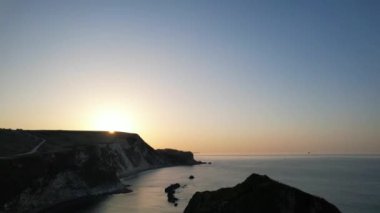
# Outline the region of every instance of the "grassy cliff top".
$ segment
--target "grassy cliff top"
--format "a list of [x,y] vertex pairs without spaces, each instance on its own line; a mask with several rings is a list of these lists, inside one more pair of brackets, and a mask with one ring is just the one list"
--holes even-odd
[[0,129],[0,156],[10,156],[33,152],[37,153],[58,151],[74,147],[86,146],[98,144],[133,142],[141,139],[138,134],[131,133],[117,132],[111,133],[107,131],[88,131],[54,130],[23,130],[19,129],[15,130],[5,129]]

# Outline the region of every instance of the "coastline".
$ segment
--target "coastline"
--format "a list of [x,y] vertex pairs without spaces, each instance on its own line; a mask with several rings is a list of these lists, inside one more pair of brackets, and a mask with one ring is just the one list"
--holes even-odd
[[2,189],[0,196],[0,211],[7,212],[37,212],[64,203],[76,203],[78,199],[86,199],[94,196],[130,192],[121,181],[122,178],[132,177],[143,171],[178,165],[195,165],[201,163],[195,160],[192,152],[181,151],[172,149],[156,150],[147,144],[138,134],[117,132],[111,134],[99,131],[45,131],[11,130],[4,130],[2,135],[3,139],[1,145],[11,150],[16,149],[9,141],[18,141],[22,147],[29,145],[22,139],[27,139],[33,136],[37,137],[45,142],[36,152],[20,157],[16,156],[0,160],[0,182]]
[[120,177],[120,182],[126,187],[123,189],[118,189],[112,192],[108,192],[94,195],[88,195],[73,199],[61,202],[45,208],[37,210],[34,212],[45,213],[63,213],[68,211],[66,210],[71,210],[79,206],[82,207],[95,204],[103,200],[108,199],[106,198],[112,195],[119,194],[133,193],[133,190],[129,189],[131,185],[122,183],[123,181],[127,181],[131,179],[138,178],[138,174],[148,171],[155,170],[165,168],[177,167],[181,166],[190,167],[203,164],[205,163],[201,161],[198,161],[199,163],[191,165],[175,165],[161,166],[154,168],[142,169]]
[[[377,183],[379,179],[379,158],[353,158],[349,160],[342,158],[276,158],[256,158],[235,160],[231,158],[208,157],[202,158],[196,156],[198,160],[207,161],[212,160],[212,165],[200,165],[195,167],[179,166],[167,167],[160,169],[155,169],[139,173],[135,176],[128,176],[128,182],[132,187],[133,193],[105,196],[105,200],[93,204],[86,207],[84,213],[99,212],[105,213],[120,212],[164,212],[177,213],[182,212],[195,192],[199,191],[216,190],[223,187],[231,187],[242,181],[252,172],[266,174],[273,179],[297,188],[314,195],[324,198],[337,206],[342,212],[351,213],[361,212],[366,213],[377,213],[379,203],[366,199],[364,203],[361,196],[374,197],[380,197]],[[179,202],[177,208],[167,202],[165,193],[163,191],[166,186],[177,182],[188,186],[178,191]],[[190,174],[195,176],[194,180],[187,180]],[[367,184],[357,185],[357,180]],[[347,192],[342,195],[342,191]]]

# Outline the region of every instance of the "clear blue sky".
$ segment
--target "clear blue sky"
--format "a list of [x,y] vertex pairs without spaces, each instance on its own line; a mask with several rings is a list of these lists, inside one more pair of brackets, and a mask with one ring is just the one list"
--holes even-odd
[[[380,153],[380,1],[323,1],[210,1],[206,0],[192,1],[2,1],[0,8],[0,127],[35,129],[105,129],[114,129],[139,132],[153,147],[170,147],[203,152],[268,153]],[[124,119],[117,122],[114,116]],[[105,125],[96,126],[100,122]]]

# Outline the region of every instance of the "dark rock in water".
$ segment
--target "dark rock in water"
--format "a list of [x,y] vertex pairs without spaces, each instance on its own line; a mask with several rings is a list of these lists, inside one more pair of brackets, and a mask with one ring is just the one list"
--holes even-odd
[[171,184],[171,185],[165,188],[165,192],[168,193],[176,192],[174,191],[180,187],[180,184],[178,183],[174,183],[176,184]]
[[174,203],[179,200],[178,199],[178,197],[177,199],[174,195],[174,193],[168,193],[167,192],[168,202],[176,204]]
[[191,175],[190,174],[189,179],[194,179],[194,177],[195,176]]
[[208,162],[208,164],[212,164],[212,162]]
[[251,174],[244,182],[239,184],[232,188],[223,188],[216,191],[195,192],[184,212],[187,213],[239,213],[249,212],[272,213],[340,213],[337,207],[323,199],[304,192],[295,188],[275,181],[264,175]]
[[174,204],[175,205],[177,200],[179,199],[174,196],[175,192],[175,190],[179,188],[180,186],[180,184],[178,183],[174,184],[172,184],[169,186],[165,188],[165,193],[167,193],[168,201],[169,202]]
[[174,203],[174,206],[178,206],[178,203]]

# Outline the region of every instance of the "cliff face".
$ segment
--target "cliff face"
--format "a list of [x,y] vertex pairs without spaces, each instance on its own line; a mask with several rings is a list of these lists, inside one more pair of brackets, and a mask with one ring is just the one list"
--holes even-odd
[[120,178],[143,170],[180,164],[172,161],[156,151],[142,140],[137,134],[117,133],[111,134],[104,132],[45,131],[30,131],[27,133],[39,138],[46,143],[34,152],[4,157],[0,158],[0,212],[35,212],[59,203],[87,196],[121,192],[126,190],[125,186],[120,182]]
[[264,175],[253,174],[242,183],[232,188],[224,188],[211,192],[207,191],[203,192],[198,192],[194,194],[184,212],[187,213],[230,213],[255,212],[278,213],[339,213],[340,211],[332,204],[323,199],[301,191],[297,189],[275,181]]

